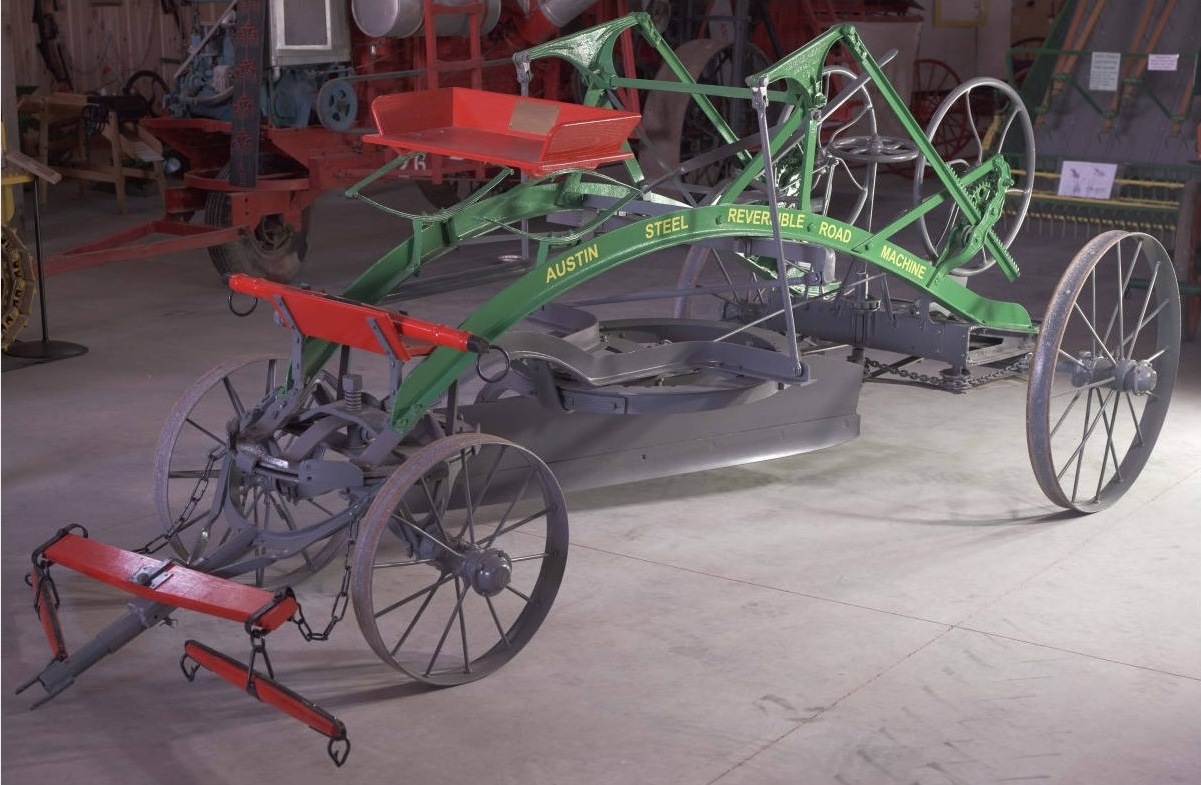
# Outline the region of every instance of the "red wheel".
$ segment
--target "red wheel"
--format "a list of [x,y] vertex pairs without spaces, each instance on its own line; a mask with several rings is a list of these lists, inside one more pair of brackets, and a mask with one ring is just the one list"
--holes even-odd
[[[913,87],[910,109],[921,127],[925,128],[944,99],[961,81],[957,73],[945,62],[933,59],[919,59],[914,62]],[[945,118],[933,141],[934,147],[945,161],[954,158],[967,146],[971,137],[966,108],[958,107]]]
[[1032,50],[1042,49],[1045,45],[1045,39],[1041,35],[1022,39],[1011,45],[1012,84],[1020,89],[1026,77],[1036,61],[1040,53]]

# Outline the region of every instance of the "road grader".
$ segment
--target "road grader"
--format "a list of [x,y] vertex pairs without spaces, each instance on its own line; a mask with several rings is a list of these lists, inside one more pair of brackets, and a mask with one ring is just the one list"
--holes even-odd
[[[180,663],[189,680],[204,667],[328,737],[330,756],[340,765],[350,750],[344,723],[277,681],[265,650],[269,633],[291,621],[308,640],[327,638],[350,608],[373,653],[405,677],[440,687],[488,676],[527,645],[549,612],[565,570],[569,542],[565,489],[613,484],[793,455],[846,442],[859,434],[858,395],[865,378],[893,371],[925,385],[960,392],[1001,377],[1028,373],[1027,438],[1035,479],[1052,503],[1084,514],[1115,503],[1140,475],[1158,438],[1175,384],[1180,346],[1180,297],[1171,259],[1157,240],[1136,232],[1108,231],[1090,240],[1067,266],[1040,322],[1020,304],[976,292],[985,274],[1016,280],[1020,269],[1009,251],[1029,204],[1034,153],[1030,117],[1010,86],[989,78],[972,80],[951,91],[927,128],[919,126],[851,25],[837,25],[736,87],[697,83],[642,12],[523,50],[514,58],[519,74],[540,58],[559,58],[577,69],[586,88],[578,105],[460,88],[381,96],[372,104],[378,132],[365,141],[396,151],[393,161],[346,192],[411,224],[412,234],[337,294],[238,274],[228,278],[232,304],[265,301],[291,337],[288,359],[232,360],[211,370],[185,393],[167,420],[155,457],[154,491],[162,532],[137,552],[98,542],[79,527],[63,528],[33,553],[29,581],[53,659],[25,687],[38,684],[53,698],[95,663],[183,608],[241,623],[251,642],[248,664],[191,640]],[[466,242],[508,234],[529,253],[530,266],[455,325],[428,321],[394,306],[429,290]],[[725,143],[648,176],[649,145],[633,156],[640,118],[617,103],[620,88],[685,94]],[[500,168],[497,176],[454,207],[418,215],[390,206],[372,184],[424,153],[457,156]],[[125,589],[136,602],[92,641],[69,652],[56,611],[55,565]],[[942,160],[930,142],[951,105],[983,91],[994,108],[963,159]],[[675,80],[624,77],[613,66],[615,40],[631,29],[662,55]],[[622,290],[622,271],[663,249],[687,249],[675,288]],[[328,565],[343,576],[324,629],[311,625],[291,587]],[[884,168],[912,167],[912,206],[886,218],[877,202]],[[753,118],[753,132],[739,139],[718,107],[737,103]],[[603,320],[595,312],[613,302],[647,315]],[[604,275],[604,297],[583,298],[579,287]],[[946,366],[928,376],[908,369],[917,358]],[[890,112],[903,134],[880,133],[883,112]],[[363,362],[388,378],[371,390]]]

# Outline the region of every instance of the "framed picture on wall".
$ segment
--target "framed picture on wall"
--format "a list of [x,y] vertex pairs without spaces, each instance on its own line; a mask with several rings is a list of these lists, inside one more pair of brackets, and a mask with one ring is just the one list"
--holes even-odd
[[988,6],[989,0],[934,0],[934,27],[981,27],[986,24],[988,16]]

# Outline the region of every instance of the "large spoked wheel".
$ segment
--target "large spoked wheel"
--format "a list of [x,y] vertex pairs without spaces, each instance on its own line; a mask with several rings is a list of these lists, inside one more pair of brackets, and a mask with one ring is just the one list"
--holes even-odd
[[[242,273],[284,283],[291,281],[299,271],[307,253],[307,241],[311,208],[304,208],[299,225],[290,224],[283,214],[265,215],[246,237],[208,249],[210,258],[217,271],[223,275]],[[231,201],[227,193],[212,191],[207,195],[205,207],[205,221],[209,226],[227,227],[232,225]],[[230,169],[227,163],[218,174],[219,179],[228,180]],[[260,168],[271,169],[270,159],[264,159],[269,162]],[[259,174],[271,174],[275,172],[265,171]]]
[[[871,224],[877,168],[882,159],[859,160],[843,154],[846,149],[888,141],[878,136],[874,107],[866,85],[851,89],[857,74],[842,65],[824,68],[822,86],[829,103],[822,109],[820,141],[811,188],[811,202],[815,212],[852,224]],[[711,318],[747,322],[755,321],[772,309],[778,309],[780,298],[769,286],[777,274],[774,259],[739,254],[706,246],[690,247],[677,280],[677,288],[690,294],[680,296],[673,302],[673,315],[680,318]],[[777,163],[777,192],[785,205],[796,206],[801,188],[806,186],[803,176],[803,151],[798,147],[782,152]],[[797,279],[799,284],[834,280],[834,252],[812,245],[813,257],[790,269],[788,277]],[[762,200],[745,204],[765,204]]]
[[[261,403],[284,385],[288,368],[287,361],[263,358],[240,358],[220,364],[204,375],[185,393],[169,415],[156,449],[154,469],[156,506],[166,539],[181,560],[193,564],[240,535],[255,535],[236,563],[252,562],[240,580],[269,588],[291,584],[317,571],[344,550],[350,523],[352,500],[339,490],[309,495],[278,480],[268,469],[272,461],[281,461],[299,434],[279,431],[255,446],[263,456],[259,470],[237,459],[231,436],[243,414]],[[311,384],[306,396],[311,403],[327,402],[335,397],[332,379]]]
[[474,432],[445,437],[417,451],[383,483],[361,523],[354,555],[351,592],[358,623],[369,646],[384,662],[416,679],[439,687],[477,680],[503,665],[528,643],[550,609],[563,576],[568,544],[566,507],[559,485],[545,464],[528,450],[499,438]]
[[1054,292],[1034,353],[1027,402],[1027,439],[1032,468],[1043,491],[1054,504],[1082,512],[1093,512],[1109,506],[1131,487],[1146,463],[1162,427],[1176,379],[1180,346],[1180,299],[1172,263],[1162,245],[1147,234],[1110,231],[1093,238],[1074,258]]
[[137,96],[145,102],[147,115],[151,117],[160,117],[165,114],[164,97],[172,91],[165,80],[156,71],[148,70],[139,70],[132,74],[123,86],[122,92],[128,96]]
[[[1004,155],[1013,171],[1014,181],[1005,191],[1003,227],[996,226],[1003,246],[1009,247],[1021,229],[1032,197],[1035,173],[1035,148],[1033,127],[1023,101],[1007,83],[990,77],[980,77],[963,83],[949,93],[931,118],[926,130],[927,138],[937,143],[948,124],[965,124],[969,140],[960,157],[946,161],[960,175],[996,154]],[[947,204],[921,216],[918,224],[927,252],[936,257],[946,248],[961,217],[958,206]],[[996,260],[982,250],[972,261],[956,269],[953,274],[963,276],[977,275],[992,267]],[[923,159],[919,159],[914,175],[913,196],[915,205],[922,200],[926,169]]]

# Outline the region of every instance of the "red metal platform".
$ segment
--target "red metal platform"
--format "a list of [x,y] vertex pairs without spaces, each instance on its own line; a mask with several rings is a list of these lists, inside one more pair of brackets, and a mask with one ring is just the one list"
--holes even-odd
[[426,152],[508,166],[537,177],[568,169],[593,169],[602,164],[628,159],[633,153],[621,148],[641,118],[640,114],[478,90],[454,87],[382,96],[373,101],[372,109],[380,134],[364,136],[364,141],[408,152]]
[[145,599],[234,621],[268,631],[275,629],[294,615],[299,605],[291,594],[281,595],[194,570],[175,562],[129,551],[69,532],[64,534],[43,549],[42,554],[50,563],[57,564]]

